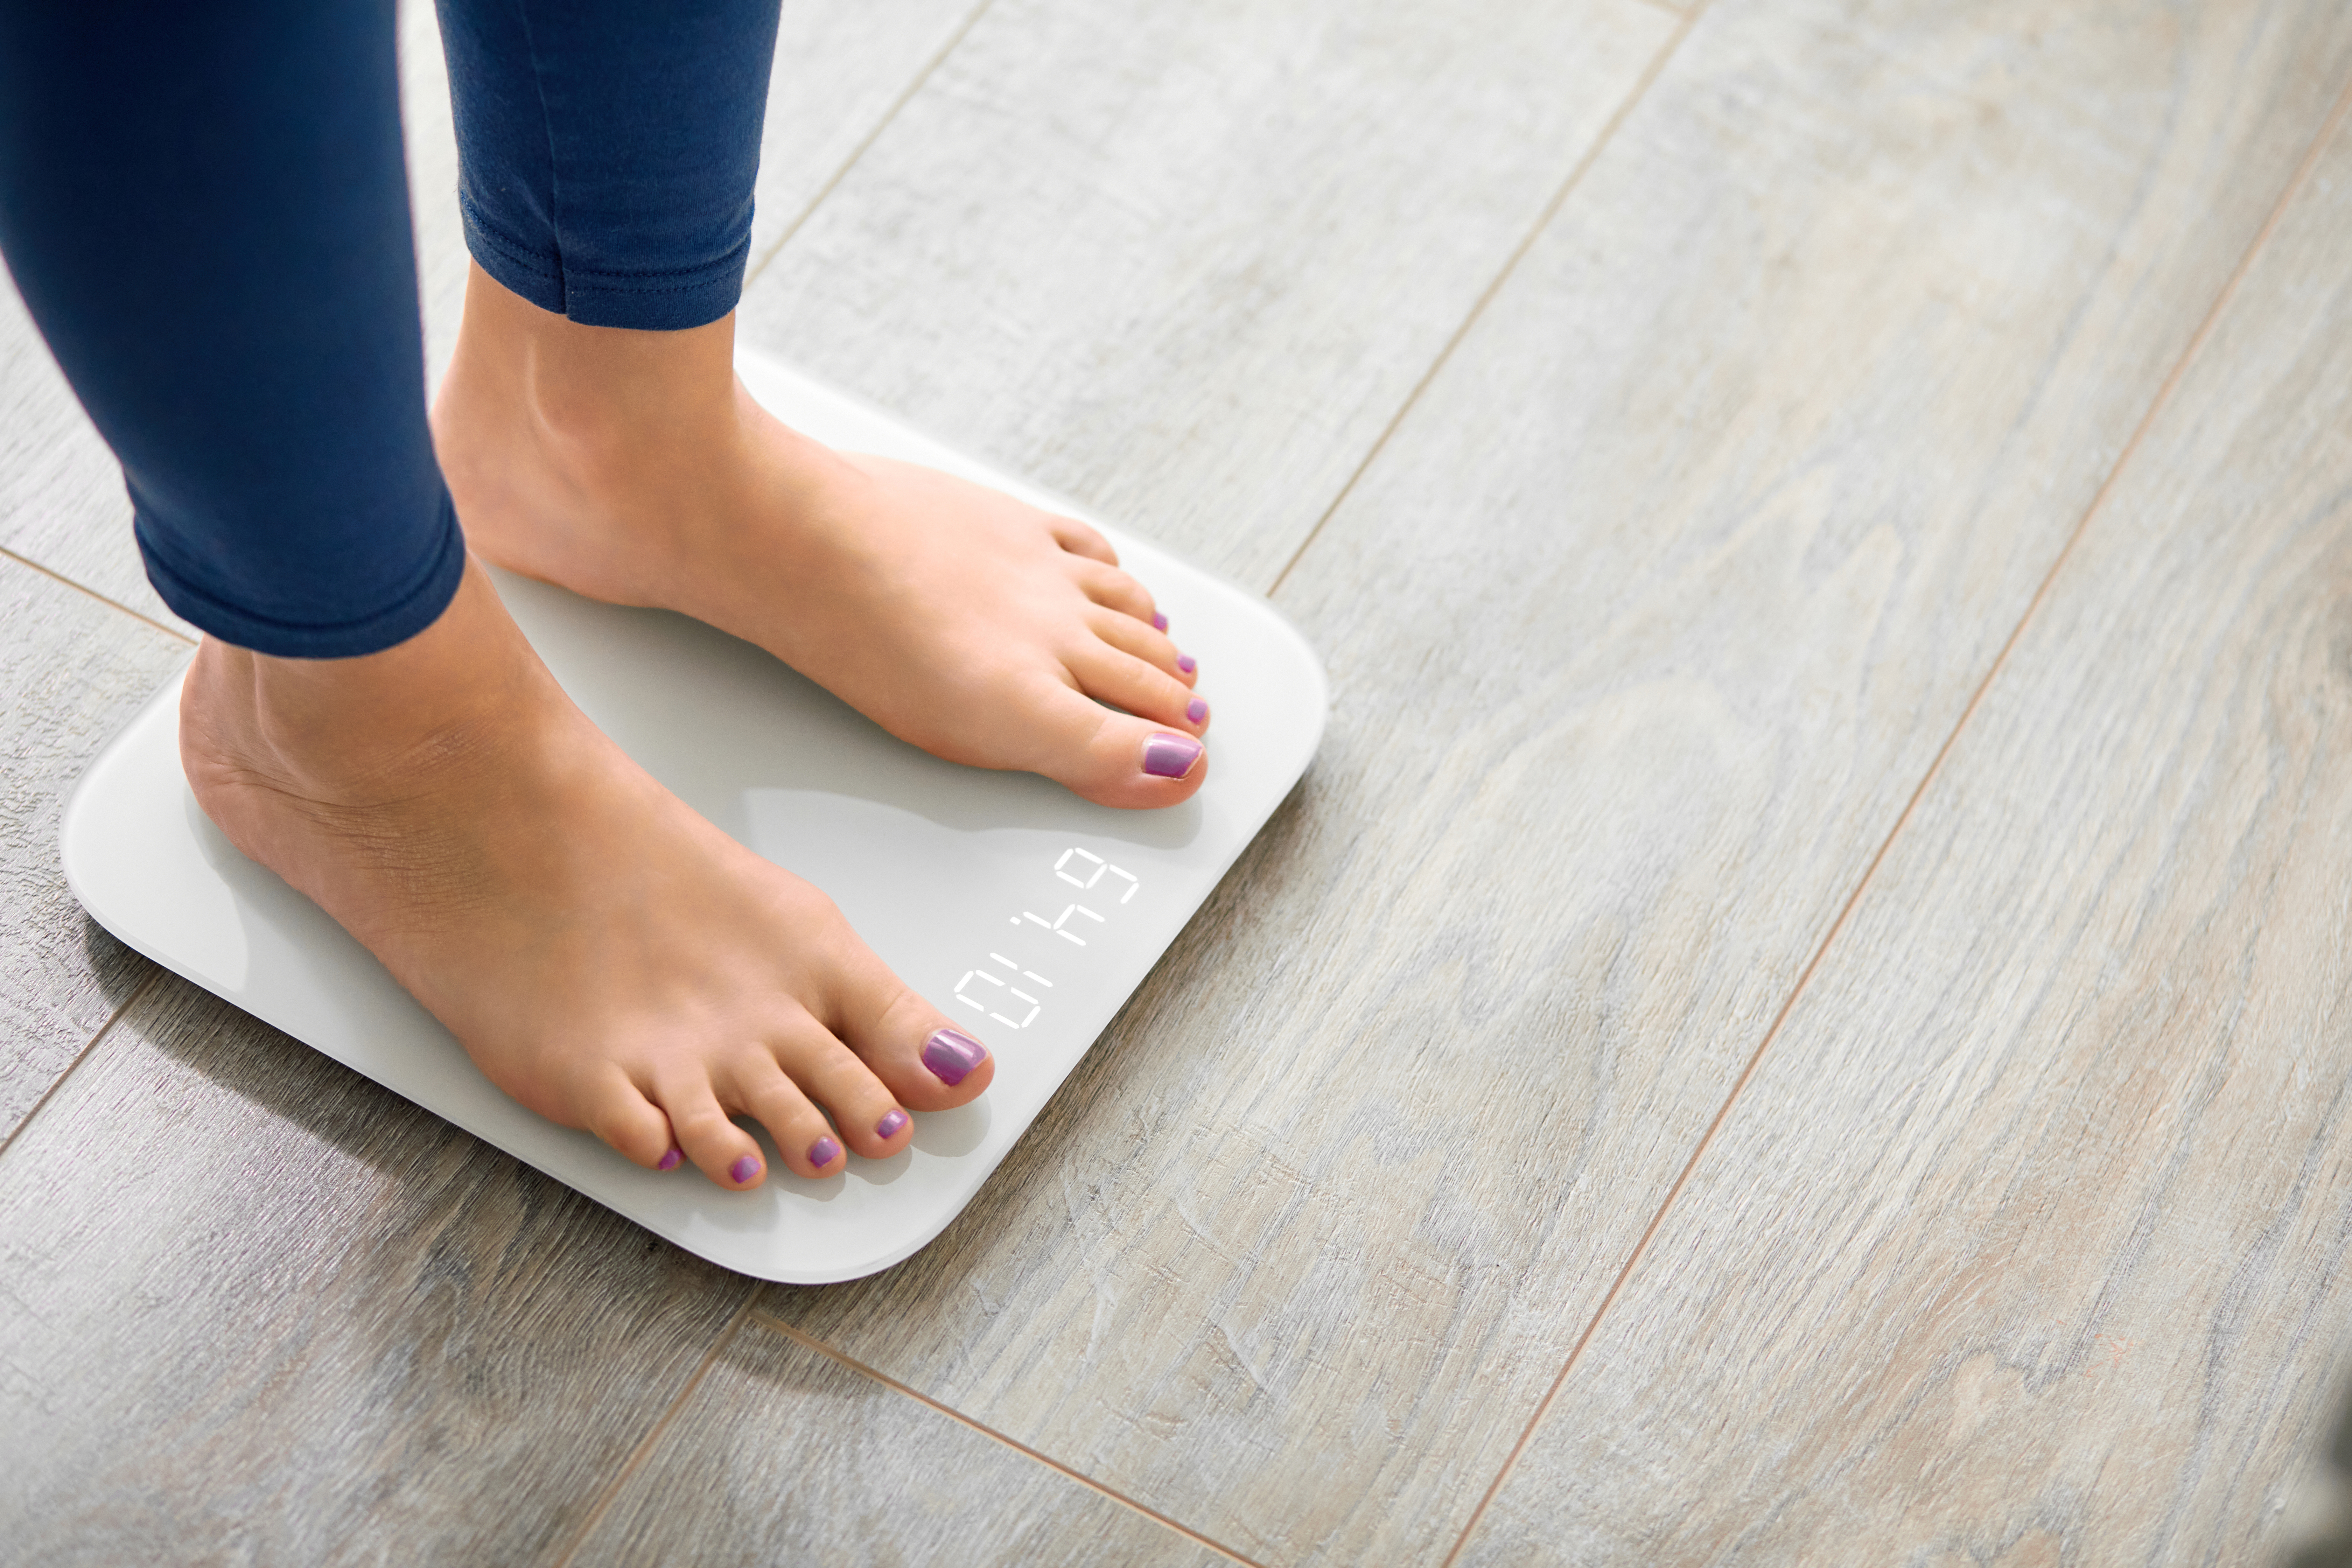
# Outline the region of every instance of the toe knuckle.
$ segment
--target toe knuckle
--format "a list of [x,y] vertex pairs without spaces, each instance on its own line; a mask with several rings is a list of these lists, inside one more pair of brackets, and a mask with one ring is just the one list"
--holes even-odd
[[730,1125],[727,1118],[713,1107],[688,1111],[682,1116],[673,1114],[672,1125],[681,1137],[702,1140],[716,1136]]

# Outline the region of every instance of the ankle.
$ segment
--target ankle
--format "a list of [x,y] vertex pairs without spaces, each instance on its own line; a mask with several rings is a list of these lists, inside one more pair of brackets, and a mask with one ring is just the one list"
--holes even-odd
[[473,766],[493,745],[511,743],[515,717],[533,707],[524,698],[534,677],[546,679],[478,568],[469,563],[457,597],[433,626],[389,650],[346,659],[278,658],[207,639],[199,649],[181,698],[183,750],[194,781],[198,768],[224,771],[327,797],[371,794],[425,770]]
[[692,329],[662,332],[583,325],[542,310],[508,289],[477,266],[470,267],[461,332],[451,377],[524,415],[535,435],[568,457],[591,459],[611,450],[688,437],[704,437],[734,423],[733,317]]

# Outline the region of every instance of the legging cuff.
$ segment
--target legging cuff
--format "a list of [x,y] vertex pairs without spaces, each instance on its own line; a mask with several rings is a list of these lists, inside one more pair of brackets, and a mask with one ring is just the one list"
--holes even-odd
[[422,573],[387,605],[360,617],[330,623],[306,623],[289,620],[234,605],[170,565],[142,514],[134,518],[134,530],[150,583],[174,613],[205,632],[234,645],[273,657],[315,658],[352,658],[383,651],[420,633],[440,617],[458,591],[466,563],[466,544],[451,501],[444,490],[439,502],[439,530]]
[[498,282],[539,308],[586,325],[655,331],[679,331],[709,324],[733,311],[740,297],[751,249],[748,233],[727,255],[713,262],[673,272],[630,274],[589,271],[545,258],[494,227],[467,193],[460,189],[459,204],[467,245],[476,262]]

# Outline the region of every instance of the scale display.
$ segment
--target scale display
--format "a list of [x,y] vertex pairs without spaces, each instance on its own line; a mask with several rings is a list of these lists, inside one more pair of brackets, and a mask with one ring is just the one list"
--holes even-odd
[[[176,676],[95,760],[68,803],[60,834],[67,879],[92,917],[131,948],[688,1250],[741,1273],[790,1283],[854,1279],[903,1259],[938,1234],[977,1191],[1305,771],[1326,721],[1326,679],[1312,649],[1265,600],[1089,517],[1153,593],[1215,705],[1207,784],[1190,802],[1159,812],[1129,812],[1090,805],[1044,778],[951,765],[896,740],[763,652],[682,616],[594,604],[525,578],[492,574],[516,619],[575,702],[641,765],[727,833],[828,893],[885,963],[995,1055],[992,1087],[971,1106],[917,1116],[910,1146],[881,1162],[850,1155],[845,1174],[803,1179],[771,1156],[768,1181],[752,1193],[725,1193],[690,1170],[654,1173],[522,1109],[487,1082],[451,1037],[321,910],[234,849],[197,808],[178,767]],[[1083,511],[953,453],[861,403],[745,351],[738,367],[755,396],[785,422],[831,445],[932,465],[1072,517]]]

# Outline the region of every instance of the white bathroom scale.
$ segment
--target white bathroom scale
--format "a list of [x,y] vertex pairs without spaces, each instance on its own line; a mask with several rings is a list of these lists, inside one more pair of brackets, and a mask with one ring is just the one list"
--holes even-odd
[[[1207,782],[1192,801],[1168,810],[1131,812],[1092,805],[1040,776],[961,768],[900,742],[763,652],[684,616],[595,604],[533,581],[493,574],[511,613],[574,701],[643,766],[724,831],[824,890],[900,978],[990,1047],[997,1064],[992,1087],[969,1107],[917,1116],[910,1147],[884,1161],[850,1156],[845,1175],[805,1180],[773,1159],[759,1190],[728,1193],[688,1167],[656,1173],[525,1110],[490,1085],[446,1031],[320,909],[232,847],[197,808],[177,761],[177,676],[96,759],[70,798],[61,825],[64,870],[90,916],[131,948],[703,1258],[754,1277],[798,1284],[845,1281],[901,1261],[936,1236],[971,1198],[1297,780],[1314,753],[1327,717],[1327,680],[1309,645],[1265,599],[1093,520],[1153,594],[1181,647],[1199,658],[1213,710]],[[854,399],[746,352],[738,368],[756,397],[786,423],[832,446],[913,460],[967,477],[1068,516],[1078,509],[954,453]]]

